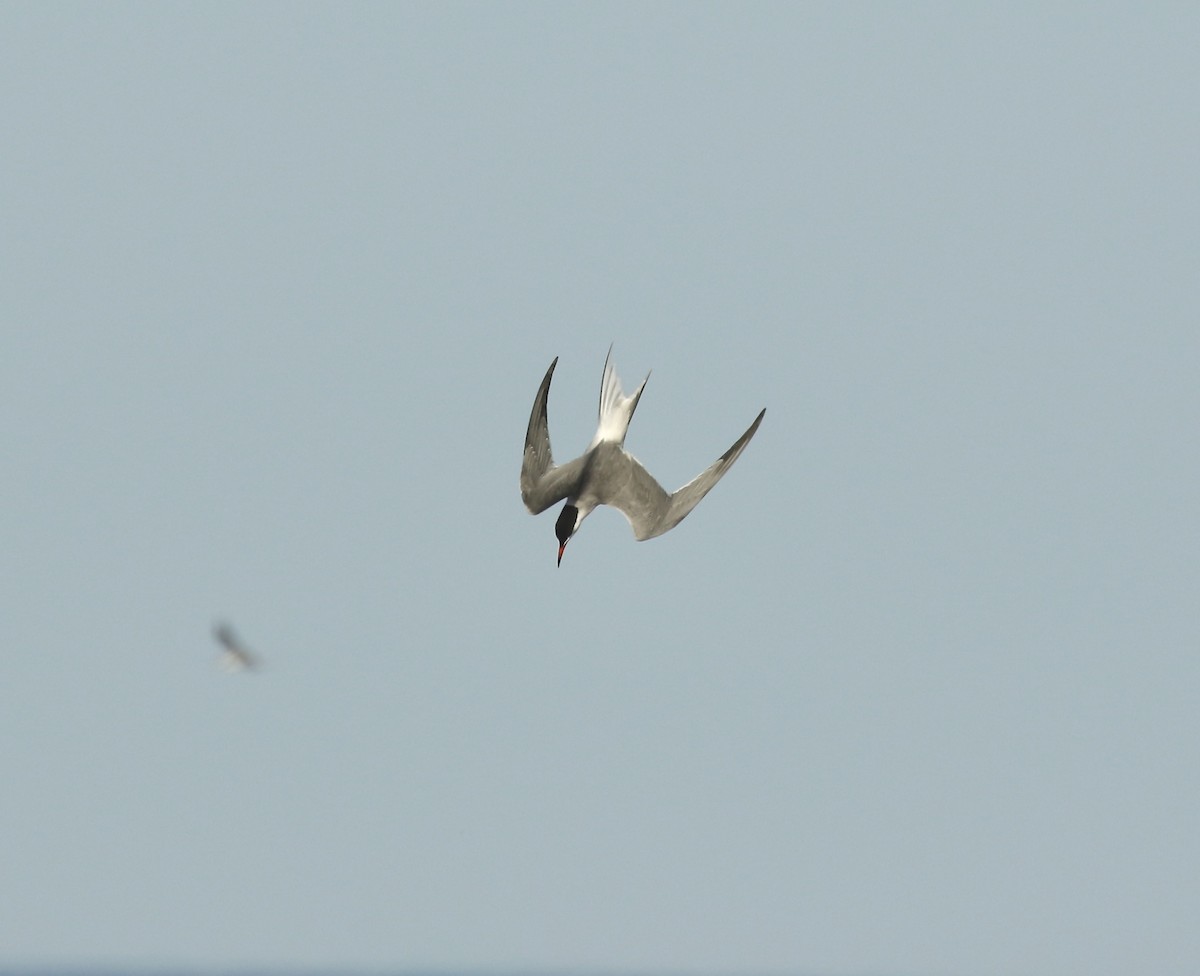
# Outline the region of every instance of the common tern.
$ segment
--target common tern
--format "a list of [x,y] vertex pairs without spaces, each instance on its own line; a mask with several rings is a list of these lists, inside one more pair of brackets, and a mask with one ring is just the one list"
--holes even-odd
[[215,639],[222,645],[223,649],[219,662],[223,669],[230,672],[249,671],[257,671],[261,665],[256,655],[252,654],[236,636],[228,624],[222,623],[215,626],[213,632]]
[[602,375],[598,428],[585,453],[561,465],[554,464],[548,430],[547,402],[549,388],[558,358],[551,363],[536,394],[527,431],[520,480],[522,501],[532,514],[539,514],[562,499],[566,501],[556,522],[559,566],[567,544],[594,508],[604,504],[618,509],[627,518],[638,542],[664,534],[685,518],[732,466],[756,432],[765,414],[765,407],[741,437],[705,471],[673,493],[668,494],[638,460],[623,449],[624,438],[649,376],[627,397],[611,362],[611,346]]

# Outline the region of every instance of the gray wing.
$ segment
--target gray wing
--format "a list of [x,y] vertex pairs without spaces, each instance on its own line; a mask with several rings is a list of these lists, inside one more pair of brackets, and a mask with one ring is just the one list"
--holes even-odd
[[560,466],[554,465],[548,429],[548,393],[553,373],[557,363],[557,356],[547,370],[536,395],[527,430],[520,480],[521,498],[531,514],[539,514],[557,502],[569,496],[577,484],[582,467],[582,458]]
[[627,463],[623,478],[617,479],[621,485],[604,503],[617,508],[626,516],[639,542],[664,534],[684,519],[724,475],[738,458],[756,432],[765,414],[764,408],[744,434],[719,458],[708,468],[689,483],[669,495],[636,459],[624,453]]
[[225,649],[235,652],[239,652],[243,651],[232,629],[228,624],[221,623],[214,626],[213,633],[214,637]]

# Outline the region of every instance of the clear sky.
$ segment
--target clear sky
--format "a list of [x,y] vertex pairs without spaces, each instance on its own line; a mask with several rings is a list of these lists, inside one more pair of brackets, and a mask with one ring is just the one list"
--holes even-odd
[[[7,4],[0,8],[0,410],[3,657],[0,661],[0,966],[332,967],[342,969],[945,976],[1194,973],[1200,965],[1200,457],[1200,9],[1194,4]],[[523,436],[537,383],[557,355],[549,425],[558,458],[574,456],[590,439],[608,345],[627,388],[654,369],[626,444],[671,489],[700,472],[766,407],[764,425],[730,474],[675,532],[641,544],[615,511],[594,513],[555,568],[554,512],[530,518],[517,493]],[[227,619],[267,664],[261,674],[222,674],[210,628]]]

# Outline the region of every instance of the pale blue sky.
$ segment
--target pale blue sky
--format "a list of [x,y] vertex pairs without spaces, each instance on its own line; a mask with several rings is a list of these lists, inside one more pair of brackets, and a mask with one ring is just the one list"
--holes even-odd
[[[1200,962],[1200,459],[1200,9],[1193,5],[587,5],[9,4],[0,7],[0,225],[3,654],[0,675],[0,965],[271,967],[942,976],[1195,972]],[[626,444],[672,489],[710,463],[766,407],[764,426],[732,472],[676,532],[639,545],[617,512],[593,514],[556,570],[553,514],[529,518],[517,494],[522,439],[537,382],[557,354],[550,429],[560,458],[590,439],[608,344],[627,385],[654,369]],[[221,674],[209,628],[227,618],[267,663],[258,676]]]

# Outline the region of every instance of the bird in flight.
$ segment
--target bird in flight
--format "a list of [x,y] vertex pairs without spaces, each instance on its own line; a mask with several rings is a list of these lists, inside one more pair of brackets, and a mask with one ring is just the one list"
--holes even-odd
[[567,544],[594,508],[606,504],[619,510],[628,520],[638,542],[664,534],[685,518],[732,466],[756,432],[765,414],[765,407],[741,437],[705,471],[673,493],[667,493],[637,459],[623,449],[626,432],[650,374],[631,396],[626,397],[611,361],[611,346],[602,375],[598,428],[584,454],[560,465],[554,465],[549,437],[547,409],[548,393],[557,358],[550,364],[536,395],[527,431],[520,478],[521,498],[531,514],[539,514],[559,501],[566,499],[555,526],[559,566]]
[[228,672],[255,671],[260,670],[261,664],[257,656],[249,651],[246,647],[237,637],[229,624],[222,623],[215,626],[213,632],[215,638],[223,647],[219,663]]

